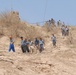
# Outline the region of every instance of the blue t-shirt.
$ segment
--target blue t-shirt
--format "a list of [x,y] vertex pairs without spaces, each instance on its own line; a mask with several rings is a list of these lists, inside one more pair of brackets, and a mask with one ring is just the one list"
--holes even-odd
[[39,40],[35,40],[35,45],[38,45],[39,44]]
[[41,40],[40,39],[39,44],[44,44],[44,42],[45,41]]

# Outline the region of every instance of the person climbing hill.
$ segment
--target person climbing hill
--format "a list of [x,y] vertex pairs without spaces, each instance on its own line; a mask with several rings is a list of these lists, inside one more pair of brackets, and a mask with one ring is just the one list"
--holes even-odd
[[11,49],[14,53],[15,51],[14,45],[14,41],[11,35],[10,40],[10,44],[8,52],[9,51],[10,53]]
[[51,38],[52,42],[52,43],[55,48],[56,45],[56,38],[53,33]]

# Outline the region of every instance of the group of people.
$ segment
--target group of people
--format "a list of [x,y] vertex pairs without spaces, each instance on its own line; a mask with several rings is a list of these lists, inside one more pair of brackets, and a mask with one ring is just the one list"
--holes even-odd
[[68,36],[69,34],[69,28],[67,26],[63,25],[62,26],[61,28],[62,36]]
[[34,41],[29,40],[31,39],[27,40],[27,39],[24,40],[22,36],[21,39],[21,48],[23,53],[26,53],[26,51],[29,52],[31,52],[30,49],[31,51],[32,49],[32,53],[34,48],[39,50],[39,52],[43,52],[41,51],[44,50],[44,42],[42,38],[39,39],[37,38],[36,37]]
[[[35,50],[33,49],[39,50],[40,54],[44,49],[44,44],[45,44],[43,39],[41,38],[37,39],[39,38],[34,38],[36,39],[34,41],[29,40],[31,39],[26,39],[25,37],[25,39],[22,37],[20,37],[21,41],[21,49],[23,53],[29,52],[27,53],[32,52]],[[9,52],[12,50],[14,52],[15,52],[14,43],[14,41],[12,37],[10,37],[10,41]]]
[[[39,50],[40,54],[44,49],[44,46],[45,44],[43,39],[41,38],[37,39],[39,38],[35,38],[34,41],[29,40],[31,39],[26,39],[25,37],[25,39],[22,37],[20,37],[21,41],[21,48],[23,53],[29,52],[28,53],[32,51],[32,53],[34,49]],[[63,25],[62,26],[61,28],[62,36],[68,36],[69,34],[69,28],[67,26]],[[10,37],[10,44],[8,52],[9,51],[10,53],[11,49],[14,53],[15,52],[14,43],[14,41],[12,37]],[[52,43],[55,48],[56,45],[56,37],[53,33],[51,38],[52,42]]]
[[47,25],[50,26],[55,26],[55,21],[52,17],[49,21],[46,21]]
[[59,20],[56,22],[52,17],[50,20],[46,21],[46,24],[49,26],[56,26],[60,27],[64,25],[65,27],[65,23],[60,20]]

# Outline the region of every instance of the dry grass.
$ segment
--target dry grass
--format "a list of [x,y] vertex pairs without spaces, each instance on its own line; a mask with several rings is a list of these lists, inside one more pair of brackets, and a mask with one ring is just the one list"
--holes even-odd
[[[42,37],[45,36],[46,32],[47,33],[42,27],[38,26],[34,26],[30,25],[26,22],[22,22],[19,17],[19,13],[17,12],[4,12],[0,14],[0,34],[2,35],[11,36],[18,37],[22,36],[28,38]],[[45,33],[45,34],[44,35],[44,33]]]

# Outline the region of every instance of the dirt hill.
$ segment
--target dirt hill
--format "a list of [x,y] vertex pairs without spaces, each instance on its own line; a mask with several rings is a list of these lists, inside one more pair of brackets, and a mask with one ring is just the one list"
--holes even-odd
[[[70,35],[65,37],[64,38],[61,34],[61,31],[59,27],[51,28],[51,30],[49,31],[45,28],[47,27],[35,26],[30,25],[26,22],[22,22],[19,18],[19,20],[17,19],[19,22],[17,24],[13,22],[12,24],[11,21],[5,21],[1,16],[0,29],[3,26],[0,39],[0,75],[76,75],[76,41],[75,43],[76,39],[76,27],[71,26],[69,27],[70,29]],[[23,54],[19,45],[20,44],[20,40],[19,37],[22,36],[30,38],[41,37],[43,37],[45,40],[45,49],[42,53],[38,53],[40,52],[35,50],[35,52],[33,53],[29,53]],[[16,51],[15,53],[11,52],[10,53],[8,52],[9,42],[9,36],[12,35],[14,37],[15,41],[15,47]],[[52,45],[51,40],[51,34],[54,33],[57,38],[57,47],[54,48]],[[7,16],[6,18],[8,18]]]

